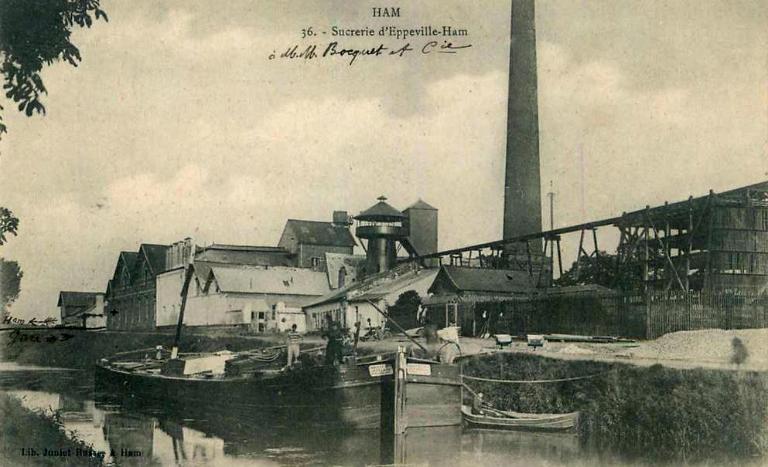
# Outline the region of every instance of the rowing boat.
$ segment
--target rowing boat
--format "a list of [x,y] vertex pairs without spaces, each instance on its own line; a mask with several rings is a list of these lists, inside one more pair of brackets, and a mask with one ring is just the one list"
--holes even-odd
[[483,409],[481,414],[473,413],[471,406],[463,405],[461,409],[464,421],[469,427],[476,428],[508,430],[527,431],[568,431],[575,430],[578,422],[579,412],[574,412],[562,414],[541,414],[523,413],[490,409]]

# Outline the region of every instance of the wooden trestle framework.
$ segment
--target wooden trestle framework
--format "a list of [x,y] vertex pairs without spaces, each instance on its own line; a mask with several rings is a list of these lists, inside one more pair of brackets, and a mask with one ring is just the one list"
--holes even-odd
[[[579,234],[575,276],[578,281],[582,265],[590,264],[609,287],[629,291],[660,291],[745,290],[763,292],[768,281],[768,181],[717,194],[712,191],[705,196],[626,213],[618,217],[420,256],[415,259],[437,258],[441,264],[460,266],[528,271],[537,287],[553,286],[552,273],[556,266],[560,276],[564,273],[561,246],[561,235]],[[610,260],[601,257],[605,252],[599,248],[598,229],[606,227],[619,230],[619,243]]]

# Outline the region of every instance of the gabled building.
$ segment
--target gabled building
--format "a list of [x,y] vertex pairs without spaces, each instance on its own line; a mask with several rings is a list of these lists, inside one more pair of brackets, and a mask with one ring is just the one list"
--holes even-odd
[[326,270],[325,253],[332,253],[352,255],[356,242],[350,230],[351,223],[350,218],[345,211],[334,211],[332,222],[289,219],[286,223],[277,246],[291,253],[295,258],[295,266],[302,268],[310,268],[322,271]]
[[[301,307],[330,291],[326,273],[302,268],[241,265],[197,261],[192,264],[193,273],[187,296],[184,318],[184,326],[242,326],[255,332],[282,331],[295,322],[301,331],[305,326]],[[178,321],[180,304],[179,295],[165,294],[162,282],[159,296],[157,326],[175,326]],[[178,276],[182,282],[184,276]]]
[[379,311],[386,313],[402,294],[408,291],[414,291],[424,300],[427,296],[427,290],[433,282],[438,271],[434,269],[423,269],[414,264],[406,264],[369,277],[341,289],[332,292],[312,302],[304,307],[308,331],[318,331],[324,328],[329,319],[340,323],[343,327],[352,328],[355,322],[360,322],[363,329],[369,325],[378,327],[385,323],[385,319]]
[[121,252],[112,278],[108,284],[106,294],[107,328],[111,330],[144,330],[155,329],[156,277],[165,271],[167,245],[147,244],[142,244],[136,253],[130,252]]
[[460,326],[465,335],[475,335],[479,332],[487,317],[485,304],[501,300],[506,301],[517,299],[524,300],[529,298],[536,290],[534,281],[529,273],[524,271],[452,266],[443,265],[428,290],[430,297],[424,303],[427,309],[427,319],[441,328],[452,324]]
[[105,327],[106,323],[104,312],[104,293],[98,292],[85,292],[61,291],[58,300],[57,305],[60,309],[60,316],[61,324],[66,327],[91,328],[101,328]]

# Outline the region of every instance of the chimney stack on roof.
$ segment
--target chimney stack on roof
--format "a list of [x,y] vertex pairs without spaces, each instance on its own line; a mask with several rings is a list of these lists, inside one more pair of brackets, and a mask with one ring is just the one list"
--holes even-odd
[[352,225],[352,219],[350,215],[345,211],[339,210],[333,211],[332,221],[335,226],[348,227]]

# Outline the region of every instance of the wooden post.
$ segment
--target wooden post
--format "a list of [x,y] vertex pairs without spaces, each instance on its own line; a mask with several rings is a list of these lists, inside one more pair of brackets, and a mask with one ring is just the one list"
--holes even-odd
[[178,349],[180,341],[185,309],[186,305],[189,286],[193,273],[193,266],[189,263],[186,268],[184,281],[181,292],[181,301],[179,314],[172,351],[171,358],[175,360],[178,356]]
[[595,262],[595,270],[597,275],[596,279],[599,281],[602,275],[602,268],[600,262],[600,256],[597,238],[596,228],[592,226],[592,232],[594,248]]
[[710,189],[707,205],[705,212],[701,214],[709,217],[708,221],[707,242],[706,246],[707,250],[706,265],[702,290],[712,291],[712,282],[712,239],[714,224],[714,191]]
[[526,248],[528,267],[529,276],[532,278],[533,276],[532,259],[530,247],[530,242],[526,240],[525,245],[526,243]]
[[407,420],[406,406],[407,364],[405,353],[405,348],[399,345],[395,359],[394,372],[394,424],[395,436],[405,434],[408,425]]
[[397,465],[405,463],[407,422],[406,411],[406,389],[407,363],[404,346],[399,346],[392,362],[393,373],[389,376],[385,376],[386,380],[381,381],[387,383],[382,389],[380,435],[380,462],[384,465]]
[[581,260],[581,254],[583,250],[584,230],[583,228],[580,233],[579,248],[578,246],[576,265],[576,275],[575,279],[577,282],[580,278],[580,272],[581,266],[580,268]]
[[[688,201],[688,239],[685,252],[686,253],[685,268],[686,269],[685,276],[685,288],[688,293],[690,290],[690,279],[691,257],[693,245],[694,226],[693,221],[693,216],[692,195]],[[690,305],[689,310],[690,312]]]
[[651,317],[650,290],[648,286],[649,260],[649,248],[648,244],[649,238],[649,228],[648,223],[650,206],[646,205],[645,211],[644,242],[644,252],[643,275],[643,282],[646,310],[646,339],[651,339]]

